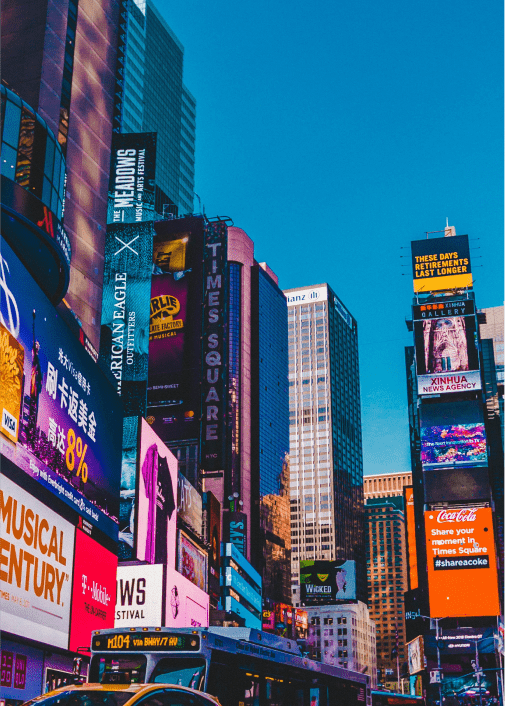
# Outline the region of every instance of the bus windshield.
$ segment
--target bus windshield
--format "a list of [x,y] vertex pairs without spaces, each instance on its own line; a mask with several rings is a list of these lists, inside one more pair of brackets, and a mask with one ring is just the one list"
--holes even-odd
[[173,684],[198,689],[203,687],[205,672],[205,661],[200,658],[164,658],[159,661],[156,666],[151,677],[150,681],[156,683]]
[[91,661],[88,680],[91,683],[102,683],[104,674],[115,672],[127,673],[132,683],[145,683],[146,679],[146,671],[147,659],[145,655],[106,655],[104,656],[94,656]]

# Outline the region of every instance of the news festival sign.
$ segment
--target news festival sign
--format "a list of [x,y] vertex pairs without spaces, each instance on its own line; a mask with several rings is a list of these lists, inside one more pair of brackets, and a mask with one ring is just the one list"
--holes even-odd
[[121,457],[122,407],[112,386],[7,244],[2,239],[0,262],[0,336],[2,375],[2,407],[4,411],[0,427],[0,450],[3,455],[90,522],[116,540]]

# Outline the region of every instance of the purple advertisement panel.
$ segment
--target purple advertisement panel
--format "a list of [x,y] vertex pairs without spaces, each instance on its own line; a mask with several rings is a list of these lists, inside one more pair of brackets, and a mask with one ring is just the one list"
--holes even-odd
[[203,244],[203,217],[189,217],[172,221],[156,221],[153,248],[153,273],[151,285],[149,344],[148,405],[148,421],[163,441],[197,440],[199,433],[201,358],[202,276]]
[[2,240],[0,262],[0,322],[23,350],[24,356],[17,356],[18,365],[22,365],[22,395],[17,440],[4,429],[0,428],[0,449],[3,454],[87,519],[117,540],[117,528],[123,411],[120,401],[111,385],[76,337],[70,331],[57,312],[6,243]]
[[138,485],[136,525],[136,553],[139,560],[154,564],[164,564],[170,568],[175,568],[176,550],[177,502],[177,459],[161,441],[146,421],[142,418],[141,425],[140,454],[140,465]]

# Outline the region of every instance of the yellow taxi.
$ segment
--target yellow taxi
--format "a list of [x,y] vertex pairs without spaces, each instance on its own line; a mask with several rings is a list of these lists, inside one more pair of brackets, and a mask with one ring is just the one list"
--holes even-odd
[[202,692],[189,688],[175,685],[163,684],[95,684],[91,683],[77,686],[65,686],[26,702],[23,706],[221,706],[218,699]]

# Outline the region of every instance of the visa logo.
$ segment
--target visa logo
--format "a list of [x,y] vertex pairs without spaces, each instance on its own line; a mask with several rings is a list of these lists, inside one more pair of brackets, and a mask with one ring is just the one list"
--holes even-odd
[[13,435],[17,435],[17,419],[12,415],[3,407],[2,418],[2,427],[8,432]]

